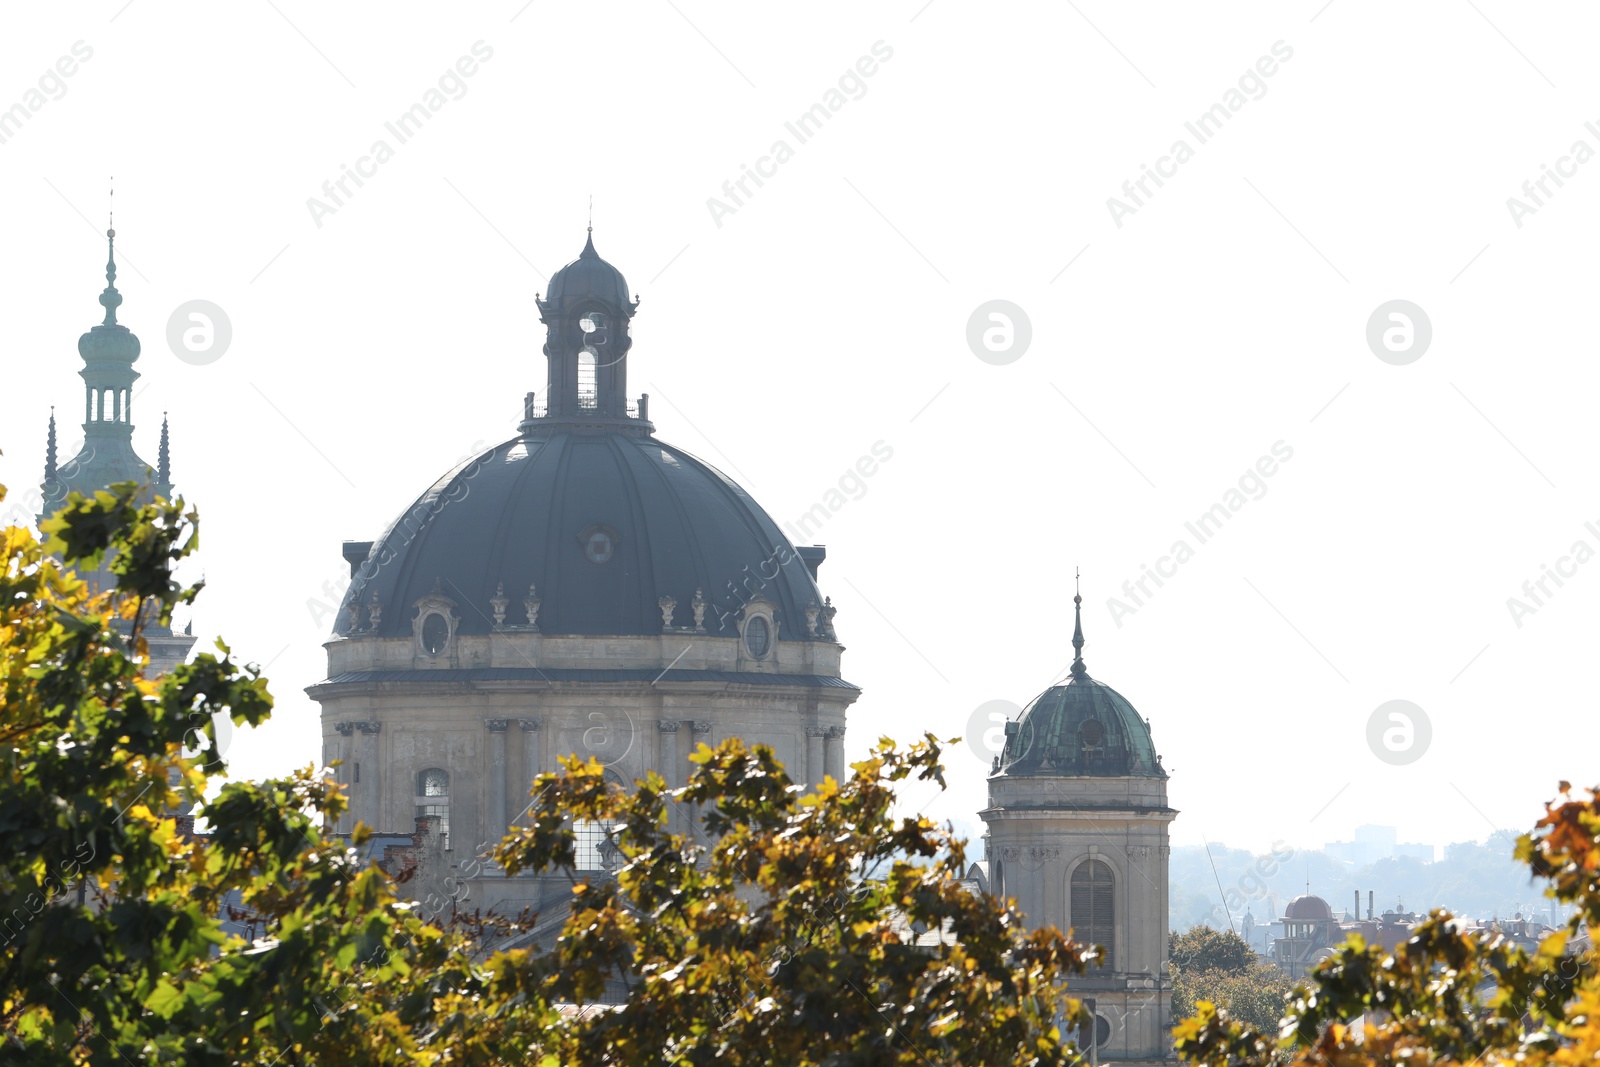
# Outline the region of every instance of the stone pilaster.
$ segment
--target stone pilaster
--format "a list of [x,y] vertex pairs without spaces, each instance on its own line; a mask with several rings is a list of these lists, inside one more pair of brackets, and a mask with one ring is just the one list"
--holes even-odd
[[[335,722],[334,726],[340,740],[336,743],[335,756],[341,763],[335,773],[335,781],[342,786],[347,797],[354,801],[353,773],[354,745],[352,739],[355,729],[354,721]],[[354,823],[353,814],[349,809],[339,817],[335,827],[335,831],[348,833],[353,827]]]
[[484,839],[492,845],[497,844],[507,831],[509,823],[507,816],[507,733],[510,720],[502,718],[491,718],[483,720],[489,732],[489,792],[487,810],[487,824]]
[[518,722],[523,738],[523,767],[527,785],[524,796],[519,801],[519,819],[525,821],[528,808],[532,801],[531,794],[532,781],[543,771],[542,737],[543,720],[535,718],[520,718]]
[[827,729],[824,746],[825,750],[824,760],[826,773],[834,778],[836,782],[843,782],[845,774],[845,765],[843,749],[843,741],[845,734],[845,726],[835,726]]
[[808,726],[806,730],[807,742],[806,771],[807,779],[814,788],[821,785],[826,773],[824,754],[824,743],[828,728],[817,726]]
[[362,721],[353,724],[360,736],[355,746],[354,775],[357,780],[353,785],[351,810],[352,822],[365,822],[373,828],[380,828],[384,820],[380,811],[381,791],[379,736],[382,726],[380,721]]

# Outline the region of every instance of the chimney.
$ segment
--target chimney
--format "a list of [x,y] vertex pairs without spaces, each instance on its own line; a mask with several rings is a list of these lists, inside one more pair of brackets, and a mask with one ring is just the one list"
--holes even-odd
[[1354,891],[1354,905],[1353,918],[1359,922],[1361,916],[1360,896],[1359,888]]
[[1370,922],[1374,917],[1374,906],[1373,902],[1374,898],[1374,891],[1369,890],[1367,918]]

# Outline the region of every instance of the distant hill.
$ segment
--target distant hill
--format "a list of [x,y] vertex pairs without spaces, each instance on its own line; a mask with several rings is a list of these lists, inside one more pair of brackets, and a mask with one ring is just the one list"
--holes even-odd
[[1519,912],[1546,918],[1550,905],[1523,865],[1513,858],[1515,835],[1501,832],[1483,841],[1447,845],[1442,859],[1429,864],[1413,858],[1389,858],[1358,868],[1318,850],[1294,850],[1285,845],[1264,856],[1212,843],[1210,850],[1216,874],[1203,846],[1173,846],[1169,875],[1169,920],[1172,930],[1181,931],[1202,923],[1226,930],[1230,922],[1221,899],[1225,896],[1236,923],[1248,907],[1259,925],[1278,917],[1289,900],[1305,892],[1308,880],[1311,892],[1327,900],[1338,916],[1352,908],[1354,891],[1360,890],[1363,913],[1371,889],[1378,913],[1402,903],[1407,909],[1421,913],[1440,906],[1460,915],[1481,918],[1510,917]]

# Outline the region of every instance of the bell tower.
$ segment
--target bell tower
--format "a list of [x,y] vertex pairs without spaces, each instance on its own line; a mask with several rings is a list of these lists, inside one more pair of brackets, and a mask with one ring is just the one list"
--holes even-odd
[[619,270],[599,257],[592,241],[592,226],[580,257],[551,276],[548,294],[537,300],[541,321],[548,328],[544,351],[548,364],[547,418],[629,418],[626,376],[630,321],[638,306],[637,299],[630,301],[625,280]]
[[[979,813],[987,827],[990,884],[998,895],[1014,898],[1031,927],[1053,925],[1103,950],[1084,976],[1070,980],[1068,988],[1088,1006],[1095,1020],[1092,1043],[1098,1058],[1130,1067],[1172,1063],[1170,974],[1167,950],[1169,825],[1178,813],[1167,802],[1167,773],[1153,745],[1149,724],[1120,693],[1089,675],[1082,654],[1081,597],[1075,596],[1074,658],[1068,679],[1037,697],[1016,721],[1006,723],[1004,747],[988,780],[988,806]],[[1090,1034],[1079,1034],[1080,1047],[1090,1048]]]
[[[84,440],[78,452],[66,461],[59,461],[54,409],[49,419],[39,522],[50,517],[64,505],[72,491],[90,495],[122,481],[141,484],[140,501],[172,497],[170,430],[163,414],[155,468],[144,461],[134,449],[132,411],[135,383],[141,375],[132,367],[142,353],[140,339],[116,317],[124,298],[116,286],[117,273],[114,254],[115,228],[106,231],[108,245],[105,287],[98,299],[105,311],[103,321],[81,335],[77,346],[83,365],[79,372],[85,385]],[[188,633],[178,634],[150,620],[141,629],[149,647],[151,675],[163,673],[184,660],[196,639]],[[108,557],[95,572],[80,575],[98,589],[110,588],[117,582]]]

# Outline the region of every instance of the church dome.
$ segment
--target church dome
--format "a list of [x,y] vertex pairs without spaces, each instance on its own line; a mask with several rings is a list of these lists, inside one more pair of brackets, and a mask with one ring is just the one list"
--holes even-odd
[[543,304],[554,307],[570,307],[583,300],[596,300],[617,307],[629,305],[628,287],[624,277],[618,269],[598,256],[593,244],[591,233],[579,257],[558,270],[549,280]]
[[[533,418],[523,424],[524,433],[466,461],[432,484],[373,545],[349,544],[358,566],[334,632],[352,636],[351,605],[363,608],[358,637],[411,635],[416,601],[435,592],[455,601],[459,634],[486,634],[496,629],[495,611],[503,612],[505,627],[530,626],[526,601],[536,600],[534,625],[544,634],[611,635],[661,634],[667,610],[673,628],[695,629],[695,598],[702,597],[704,631],[711,635],[736,636],[743,606],[761,596],[771,603],[782,639],[825,639],[830,629],[824,620],[812,634],[807,622],[828,614],[811,570],[766,512],[737,484],[698,458],[644,434],[577,425],[573,419]],[[371,619],[374,593],[381,611]]]
[[1156,752],[1149,727],[1126,698],[1111,687],[1089,676],[1082,659],[1081,596],[1074,596],[1077,613],[1073,643],[1076,653],[1068,682],[1046,690],[1027,707],[1017,721],[1006,724],[1006,740],[999,761],[999,771],[1008,776],[1168,777]]
[[1288,904],[1285,918],[1302,921],[1324,921],[1333,919],[1333,914],[1330,906],[1323,898],[1307,894],[1295,898]]

